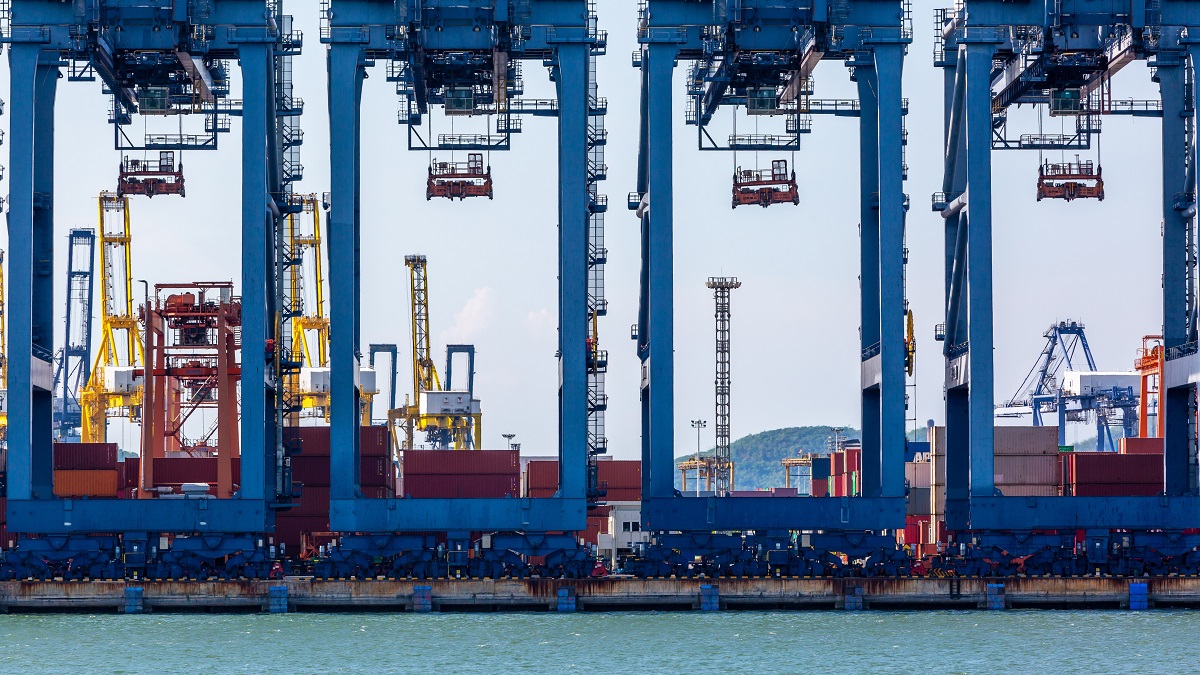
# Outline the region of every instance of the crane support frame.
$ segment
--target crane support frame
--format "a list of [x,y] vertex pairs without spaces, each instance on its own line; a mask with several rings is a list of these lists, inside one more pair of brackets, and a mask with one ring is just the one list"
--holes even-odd
[[[1194,133],[1189,131],[1195,101],[1190,99],[1189,70],[1200,63],[1200,44],[1186,37],[1200,29],[1193,1],[1163,0],[1136,12],[1139,2],[1117,3],[1110,9],[1073,15],[1059,14],[1056,4],[1020,4],[991,0],[968,0],[954,9],[937,10],[935,64],[943,68],[945,109],[945,161],[942,191],[933,201],[945,220],[945,341],[947,477],[946,521],[949,529],[974,542],[1004,546],[1013,554],[1028,553],[1034,539],[1025,539],[1032,530],[1062,528],[1085,530],[1104,545],[1112,529],[1177,531],[1194,525],[1200,517],[1196,471],[1187,463],[1197,450],[1189,435],[1200,368],[1195,356],[1194,269],[1188,263],[1187,244],[1193,224],[1197,153]],[[1152,59],[1162,106],[1146,106],[1162,117],[1163,310],[1163,369],[1160,417],[1165,423],[1165,494],[1153,497],[995,497],[993,469],[993,410],[994,404],[992,230],[992,149],[998,122],[1014,102],[1054,104],[1054,100],[1030,100],[1058,78],[1088,94],[1086,82],[1103,83],[1117,70],[1134,59]],[[1197,542],[1182,538],[1176,546],[1188,549]],[[1085,125],[1086,138],[1099,130]]]
[[[332,0],[323,11],[321,39],[328,47],[332,185],[330,231],[340,233],[330,241],[330,267],[340,271],[331,278],[331,321],[340,328],[333,333],[331,354],[332,424],[331,527],[336,530],[377,533],[432,530],[569,531],[585,526],[588,399],[586,355],[588,304],[588,117],[604,109],[604,101],[589,95],[588,58],[604,45],[586,0],[541,0],[484,7],[442,0],[397,3],[374,0]],[[360,269],[358,259],[362,88],[367,66],[379,60],[388,63],[388,76],[403,90],[401,120],[411,133],[430,103],[444,103],[454,111],[481,114],[508,105],[516,63],[527,60],[550,65],[557,93],[553,112],[558,120],[559,349],[561,370],[559,414],[559,497],[539,499],[365,499],[358,484],[360,455],[356,422],[340,411],[357,410],[362,394],[355,385],[354,372],[360,361]],[[452,100],[446,97],[458,90],[436,83],[480,75],[486,70],[490,100]],[[479,148],[480,142],[447,137],[438,141],[440,147]],[[506,147],[511,125],[497,143],[483,137],[489,149]],[[433,30],[395,31],[397,25],[429,27]]]
[[[242,364],[243,382],[257,383],[241,397],[242,478],[239,494],[229,499],[131,500],[102,499],[74,500],[53,497],[50,370],[53,309],[52,277],[44,267],[54,250],[54,113],[58,82],[65,66],[69,81],[100,77],[114,96],[114,124],[118,145],[133,110],[153,111],[150,97],[139,98],[138,86],[178,75],[200,87],[199,59],[240,62],[243,89],[241,176],[243,344],[264,346],[271,335],[275,301],[273,254],[275,219],[284,206],[285,175],[276,141],[276,57],[300,48],[276,23],[282,3],[271,0],[216,0],[206,3],[174,3],[172,11],[147,11],[116,0],[69,4],[14,0],[1,38],[10,45],[11,177],[9,275],[12,303],[10,330],[8,493],[8,525],[13,531],[74,535],[96,532],[132,532],[144,541],[147,532],[228,534],[268,532],[274,525],[270,509],[280,500],[278,439],[274,438],[275,393],[269,382],[267,362],[252,357]],[[193,137],[148,138],[146,145],[162,149],[216,147],[214,142],[194,142]],[[136,53],[140,67],[129,70],[129,62],[114,55]]]
[[[635,67],[641,68],[641,120],[637,196],[632,202],[641,220],[642,264],[639,318],[635,333],[641,363],[643,519],[653,531],[772,530],[820,529],[847,532],[898,528],[904,522],[905,380],[903,270],[903,241],[907,197],[904,193],[902,63],[912,31],[906,2],[857,1],[829,5],[770,1],[759,3],[752,10],[717,1],[649,0],[641,14]],[[699,123],[703,148],[703,125],[719,105],[747,105],[749,88],[775,87],[771,103],[784,110],[806,105],[811,72],[822,59],[843,60],[851,69],[859,91],[861,183],[863,495],[860,500],[772,499],[768,508],[732,497],[710,500],[675,495],[674,482],[673,170],[672,153],[673,102],[672,73],[679,60],[691,60],[701,64],[691,71],[709,74],[689,81],[689,93],[698,104],[688,110],[688,123]]]

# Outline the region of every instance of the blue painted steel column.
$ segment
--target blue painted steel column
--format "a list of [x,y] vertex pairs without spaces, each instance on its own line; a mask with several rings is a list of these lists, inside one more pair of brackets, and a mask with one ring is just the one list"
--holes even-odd
[[991,162],[991,101],[990,78],[993,44],[966,44],[965,116],[968,205],[967,284],[969,399],[968,403],[970,472],[970,496],[989,497],[993,495],[994,403],[993,340]]
[[647,181],[651,213],[646,218],[648,229],[648,247],[649,287],[648,306],[649,342],[643,377],[647,379],[644,395],[649,397],[650,498],[672,497],[674,490],[674,473],[673,268],[673,245],[672,76],[677,47],[669,44],[650,44],[642,67],[648,69],[647,90],[648,104],[647,115],[648,150]]
[[[880,341],[880,311],[879,206],[875,202],[879,197],[879,175],[878,76],[873,63],[865,60],[856,63],[855,72],[860,102],[860,175],[860,341],[863,355],[873,352]],[[861,494],[874,497],[880,488],[881,454],[881,385],[864,382],[861,394],[862,454],[862,469],[860,473]],[[864,359],[863,364],[864,369],[869,359]]]
[[[641,459],[643,470],[641,474],[641,489],[643,495],[651,495],[651,468],[650,396],[646,377],[649,339],[650,255],[649,218],[642,217],[639,226],[641,259],[639,285],[639,310],[635,345],[642,377],[639,386]],[[650,105],[648,60],[644,47],[641,53],[643,65],[640,70],[640,89],[639,152],[637,188],[639,194],[646,194],[648,187],[649,139],[649,110]],[[649,523],[648,514],[643,514],[643,520]]]
[[[938,468],[934,481],[935,492],[940,478],[946,501],[940,509],[950,529],[965,529],[968,525],[967,499],[969,494],[970,467],[969,458],[970,433],[969,390],[967,386],[948,386],[946,392],[946,425],[941,452],[945,469]],[[951,195],[965,192],[967,176],[965,118],[965,54],[956,48],[954,65],[944,69],[945,133],[943,191]],[[948,372],[953,358],[951,347],[967,339],[967,326],[961,300],[964,294],[965,279],[967,219],[960,212],[945,219],[944,240],[946,303],[946,367]]]
[[[879,261],[881,369],[881,397],[880,448],[882,459],[881,495],[885,497],[904,497],[905,423],[905,402],[906,398],[904,345],[905,313],[903,252],[905,220],[903,181],[902,70],[905,45],[897,43],[876,44],[874,50],[878,91]],[[875,493],[864,491],[864,495],[871,496]]]
[[560,363],[559,418],[560,496],[570,498],[584,498],[586,490],[587,434],[587,376],[586,372],[588,224],[587,195],[588,45],[579,42],[558,45],[559,165],[559,339]]
[[268,459],[273,467],[274,449],[272,389],[266,385],[268,373],[265,350],[273,317],[268,315],[268,278],[273,275],[274,224],[267,207],[269,198],[267,156],[269,118],[275,112],[267,105],[273,77],[271,44],[245,43],[238,46],[243,84],[242,149],[242,275],[241,436],[240,442],[242,457],[241,498],[259,500],[274,496],[273,480],[274,470],[268,471]]
[[[1172,54],[1159,54],[1157,71],[1163,108],[1162,132],[1163,294],[1163,329],[1164,345],[1169,348],[1184,344],[1187,339],[1187,233],[1190,222],[1175,207],[1175,194],[1183,191],[1184,187],[1179,179],[1186,173],[1186,102],[1185,82],[1186,60]],[[1182,495],[1189,491],[1189,403],[1191,386],[1165,389],[1160,406],[1160,417],[1164,432],[1164,462],[1165,494]]]
[[330,269],[338,271],[330,276],[331,315],[331,498],[336,499],[352,499],[359,493],[359,394],[354,381],[359,358],[357,338],[359,319],[358,212],[359,184],[360,104],[364,69],[360,66],[361,47],[356,44],[332,43],[328,52],[331,182],[331,207],[327,238]]
[[22,501],[35,496],[50,497],[44,477],[34,478],[34,438],[50,437],[49,423],[35,426],[32,411],[32,346],[34,342],[34,226],[35,154],[40,149],[35,142],[37,111],[38,54],[42,49],[34,44],[13,44],[7,49],[10,68],[10,141],[8,152],[11,164],[8,206],[8,348],[8,498]]

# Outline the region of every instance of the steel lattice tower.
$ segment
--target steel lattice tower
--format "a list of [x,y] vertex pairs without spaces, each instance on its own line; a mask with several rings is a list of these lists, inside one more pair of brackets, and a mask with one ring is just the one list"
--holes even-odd
[[714,290],[715,310],[715,426],[716,442],[708,473],[714,489],[719,495],[734,489],[733,464],[730,454],[730,350],[731,290],[742,286],[736,277],[710,277],[705,286]]

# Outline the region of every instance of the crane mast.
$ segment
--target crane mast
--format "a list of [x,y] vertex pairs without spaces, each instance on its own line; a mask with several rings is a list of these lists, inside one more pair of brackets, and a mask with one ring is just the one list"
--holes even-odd
[[101,192],[98,201],[98,210],[101,287],[101,341],[88,382],[81,392],[82,441],[91,443],[106,442],[107,422],[108,417],[124,416],[133,422],[141,420],[144,376],[137,373],[144,362],[143,343],[134,309],[131,257],[131,219],[127,197],[111,192]]

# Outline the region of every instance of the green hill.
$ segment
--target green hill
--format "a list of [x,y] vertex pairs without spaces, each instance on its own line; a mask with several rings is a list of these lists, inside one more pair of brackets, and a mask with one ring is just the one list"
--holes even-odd
[[[739,491],[782,486],[784,479],[780,460],[806,452],[826,454],[830,452],[833,433],[830,426],[807,426],[769,430],[737,439],[731,445],[730,452],[735,465],[735,486]],[[860,432],[852,428],[844,428],[840,437],[858,438]],[[677,463],[694,458],[695,453],[677,457]],[[681,484],[680,476],[677,471],[675,478],[676,488]]]

